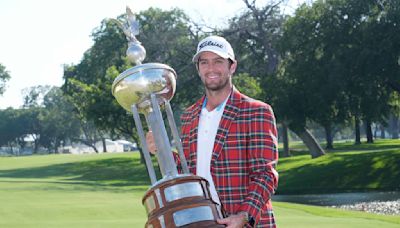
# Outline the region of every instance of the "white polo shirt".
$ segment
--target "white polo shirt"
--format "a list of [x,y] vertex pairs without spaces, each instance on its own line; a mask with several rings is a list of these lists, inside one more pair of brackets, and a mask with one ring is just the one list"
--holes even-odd
[[210,166],[212,155],[214,143],[220,121],[228,98],[213,110],[209,112],[206,108],[207,99],[206,97],[203,104],[199,120],[198,130],[197,149],[197,158],[196,171],[197,175],[207,179],[210,185],[210,190],[213,201],[214,201],[221,205],[210,171]]

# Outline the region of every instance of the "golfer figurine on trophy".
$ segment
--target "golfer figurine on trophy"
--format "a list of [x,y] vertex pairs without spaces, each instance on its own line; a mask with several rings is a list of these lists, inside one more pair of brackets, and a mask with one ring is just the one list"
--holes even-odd
[[[139,33],[139,24],[131,10],[127,6],[125,21],[111,19],[122,29],[128,41],[127,57],[135,66],[126,70],[115,79],[112,85],[112,93],[120,105],[129,112],[132,112],[140,140],[147,169],[152,186],[145,194],[142,201],[147,212],[148,219],[145,227],[157,228],[184,227],[225,227],[216,223],[216,219],[221,218],[222,214],[217,207],[216,203],[212,201],[207,180],[189,173],[177,127],[174,120],[172,110],[169,102],[172,98],[176,89],[176,72],[169,66],[159,63],[142,63],[146,55],[146,51],[136,37]],[[158,152],[156,155],[162,178],[157,180],[146,142],[140,114],[144,115],[147,126],[152,130]],[[169,138],[165,126],[161,109],[165,111],[181,164],[183,174],[178,173],[177,165],[174,158]]]

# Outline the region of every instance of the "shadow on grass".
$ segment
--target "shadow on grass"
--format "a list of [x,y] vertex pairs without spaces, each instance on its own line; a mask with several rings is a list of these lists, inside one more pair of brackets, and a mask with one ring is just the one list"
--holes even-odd
[[0,170],[0,178],[27,178],[50,179],[64,180],[68,180],[68,183],[74,183],[73,180],[80,184],[83,182],[92,182],[92,184],[108,186],[137,186],[150,185],[149,178],[144,164],[141,164],[138,159],[126,158],[111,158],[107,159],[103,159],[79,162],[68,163],[51,165],[47,166],[31,168],[25,168],[6,170]]
[[[302,157],[305,162],[298,166],[290,168],[290,170],[284,170],[285,163],[283,160],[281,169],[278,167],[280,174],[280,181],[278,189],[278,194],[294,194],[317,193],[347,192],[368,191],[372,190],[383,191],[400,190],[400,152],[397,147],[397,150],[387,150],[380,152],[339,153],[330,154],[311,160],[305,156],[295,157],[299,162]],[[288,165],[292,160],[287,160]]]
[[[325,152],[330,153],[342,152],[346,152],[365,151],[365,152],[372,151],[380,151],[387,150],[396,149],[400,148],[400,140],[396,139],[381,139],[373,141],[375,143],[369,143],[363,142],[360,144],[354,144],[354,142],[340,142],[334,143],[334,149],[326,149],[326,145],[323,141],[321,144],[321,147],[324,148]],[[297,144],[294,146],[290,147],[290,153],[292,156],[307,155],[311,156],[309,151],[304,144]],[[280,156],[283,149],[284,148],[279,148]]]
[[333,150],[329,150],[329,152],[333,152],[354,151],[374,151],[378,150],[381,151],[385,150],[398,149],[400,146],[400,140],[392,140],[387,139],[383,140],[377,140],[373,143],[368,143],[364,142],[360,144],[348,143],[339,143],[335,145]]

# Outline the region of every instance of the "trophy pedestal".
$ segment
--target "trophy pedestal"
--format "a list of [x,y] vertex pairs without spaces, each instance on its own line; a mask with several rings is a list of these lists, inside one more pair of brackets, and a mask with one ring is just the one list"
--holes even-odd
[[170,179],[166,178],[162,179],[147,191],[142,201],[146,209],[148,217],[148,220],[145,226],[146,228],[150,228],[199,227],[226,227],[223,225],[217,224],[216,220],[222,217],[221,213],[217,207],[216,203],[212,201],[210,193],[208,189],[208,181],[201,177],[192,175],[179,175]]

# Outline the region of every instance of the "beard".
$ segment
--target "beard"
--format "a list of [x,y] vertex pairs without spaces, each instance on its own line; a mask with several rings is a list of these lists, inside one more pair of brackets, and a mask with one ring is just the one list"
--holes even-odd
[[228,87],[230,88],[230,78],[232,77],[224,77],[220,79],[222,80],[217,81],[211,80],[212,81],[203,80],[203,83],[206,89],[210,91],[216,92],[224,89]]

